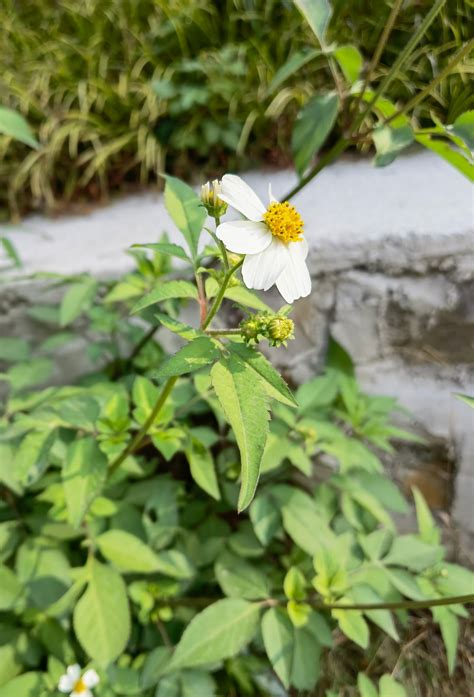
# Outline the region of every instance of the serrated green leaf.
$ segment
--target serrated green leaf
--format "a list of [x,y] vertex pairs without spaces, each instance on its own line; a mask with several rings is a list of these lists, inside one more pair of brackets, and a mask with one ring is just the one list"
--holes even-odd
[[309,690],[313,688],[319,678],[319,666],[320,646],[311,632],[305,627],[295,628],[286,613],[280,608],[271,608],[265,614],[262,620],[262,633],[265,649],[273,668],[287,690],[292,685],[299,690]]
[[419,489],[416,487],[412,487],[412,490],[415,502],[416,511],[419,533],[421,540],[426,543],[432,545],[438,545],[440,542],[440,531],[436,526],[427,503]]
[[193,438],[189,447],[184,451],[189,464],[192,477],[197,484],[205,491],[216,500],[221,500],[214,461],[211,452],[201,443],[197,440]]
[[294,0],[294,3],[306,20],[322,46],[324,45],[325,34],[332,14],[332,9],[329,0]]
[[266,546],[273,538],[281,526],[281,516],[278,508],[270,496],[266,494],[261,494],[254,499],[250,507],[249,512],[255,534],[262,545]]
[[285,596],[290,600],[302,601],[306,596],[306,581],[303,573],[297,567],[291,566],[285,576],[283,586]]
[[432,607],[433,618],[439,624],[446,651],[450,676],[453,672],[455,667],[458,642],[459,638],[459,619],[452,613],[450,607]]
[[181,259],[186,261],[191,262],[191,261],[183,248],[179,245],[173,243],[165,242],[158,242],[160,243],[136,244],[132,245],[132,248],[143,248],[152,250],[156,252],[170,256],[174,256]]
[[262,353],[242,343],[232,343],[227,347],[231,353],[235,354],[260,376],[264,382],[264,387],[270,397],[290,406],[297,406],[296,399],[292,394],[286,383],[268,360],[264,357]]
[[187,374],[196,371],[213,362],[220,356],[220,352],[213,340],[207,337],[198,337],[180,349],[173,355],[166,359],[160,367],[156,370],[151,372],[151,376],[156,379]]
[[0,107],[0,134],[2,134],[13,138],[35,149],[39,149],[39,143],[34,136],[29,125],[24,117],[16,111],[5,107]]
[[123,530],[111,529],[96,538],[96,542],[103,556],[110,561],[122,572],[139,573],[159,573],[176,578],[190,578],[193,574],[193,570],[184,556],[176,550],[169,550],[165,552],[156,553],[138,537]]
[[56,435],[56,429],[50,429],[43,431],[31,431],[22,441],[15,454],[14,467],[15,475],[20,483],[24,485],[31,484],[38,480],[48,467],[49,461],[49,453],[53,445]]
[[216,578],[225,595],[229,597],[243,598],[247,600],[255,600],[264,599],[269,596],[269,588],[267,579],[264,573],[256,567],[234,555],[230,554],[226,552],[217,559],[215,566],[215,572]]
[[121,577],[115,570],[92,559],[89,565],[89,582],[85,592],[76,605],[73,617],[74,631],[79,642],[86,653],[101,665],[107,665],[116,659],[125,649],[130,633],[130,615],[125,584]]
[[62,479],[69,521],[73,527],[79,527],[89,506],[95,497],[99,494],[106,479],[107,469],[107,459],[98,446],[97,442],[92,438],[84,438],[72,442],[68,447],[66,458],[62,472]]
[[203,332],[179,321],[163,313],[155,313],[155,318],[165,327],[170,331],[180,336],[185,340],[190,341],[201,336],[205,336]]
[[98,282],[91,278],[87,278],[79,282],[72,284],[68,289],[61,302],[59,313],[59,320],[62,327],[67,326],[80,316],[84,312],[90,309],[97,290]]
[[166,183],[164,197],[167,210],[176,225],[183,235],[189,247],[193,261],[197,256],[198,243],[200,235],[207,213],[196,193],[186,184],[173,176],[165,175]]
[[251,641],[257,629],[260,607],[259,603],[250,603],[242,599],[229,598],[220,600],[208,607],[193,618],[185,630],[177,647],[173,657],[168,666],[168,672],[174,670],[217,662],[235,655]]
[[[362,613],[358,610],[352,610],[334,609],[331,614],[337,620],[340,630],[350,639],[365,650],[368,646],[369,640],[369,629],[367,623],[363,617]],[[337,602],[343,603],[345,599],[341,599]]]
[[299,114],[292,133],[292,149],[296,171],[301,178],[313,158],[325,142],[335,123],[339,107],[339,100],[335,92],[312,97],[305,105]]
[[314,500],[306,493],[293,487],[279,485],[272,489],[272,497],[277,499],[280,504],[283,517],[283,526],[288,534],[298,546],[308,554],[313,555],[325,548],[329,549],[334,545],[336,537],[319,511]]
[[411,534],[401,535],[396,537],[389,552],[383,560],[384,564],[405,567],[413,571],[419,572],[438,563],[443,558],[443,548],[425,543],[416,536]]
[[198,295],[196,287],[191,282],[179,280],[173,280],[175,281],[159,282],[157,287],[145,295],[132,309],[132,315],[150,306],[165,300],[180,298],[186,298],[198,300]]
[[[391,612],[385,608],[378,610],[367,610],[363,612],[370,620],[376,624],[395,641],[399,640],[398,634],[394,622]],[[383,603],[383,598],[378,595],[370,586],[363,584],[361,585],[356,585],[351,588],[351,594],[356,604],[370,604]]]
[[262,457],[268,432],[268,408],[266,398],[260,381],[255,372],[231,355],[227,358],[223,358],[213,366],[211,371],[212,385],[221,404],[227,419],[232,427],[241,455],[241,486],[237,510],[241,511],[249,505],[253,498],[259,477]]

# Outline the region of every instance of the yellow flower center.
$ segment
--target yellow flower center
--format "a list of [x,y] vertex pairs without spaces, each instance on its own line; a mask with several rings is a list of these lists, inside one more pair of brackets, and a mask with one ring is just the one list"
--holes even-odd
[[83,681],[82,678],[78,678],[80,679],[75,683],[73,690],[77,693],[86,692],[88,688],[87,687]]
[[283,203],[275,202],[270,204],[264,215],[264,220],[273,235],[278,238],[286,244],[300,240],[303,234],[303,228],[304,224],[302,218],[294,207],[287,201]]

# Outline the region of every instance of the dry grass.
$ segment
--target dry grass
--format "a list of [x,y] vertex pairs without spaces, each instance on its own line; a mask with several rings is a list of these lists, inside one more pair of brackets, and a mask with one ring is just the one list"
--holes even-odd
[[462,623],[456,667],[453,674],[449,675],[444,645],[437,626],[433,622],[429,613],[425,612],[411,616],[408,628],[402,632],[402,641],[399,645],[382,633],[377,641],[373,642],[373,649],[370,655],[361,651],[358,647],[341,636],[341,641],[337,647],[331,651],[323,668],[323,677],[313,697],[324,697],[327,689],[339,690],[339,697],[359,697],[355,685],[358,671],[364,672],[375,682],[385,673],[392,674],[394,678],[404,685],[410,697],[468,697],[473,694],[474,676],[474,613]]

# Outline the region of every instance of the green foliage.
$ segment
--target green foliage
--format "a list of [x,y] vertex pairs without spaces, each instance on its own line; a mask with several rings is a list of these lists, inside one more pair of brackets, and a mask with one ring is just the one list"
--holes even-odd
[[[19,124],[14,133],[22,142],[12,142],[11,134],[0,138],[0,197],[13,213],[25,207],[59,207],[61,201],[84,195],[96,198],[133,182],[154,182],[162,171],[188,172],[192,164],[207,158],[209,169],[215,171],[226,161],[230,170],[258,160],[287,158],[291,139],[289,126],[299,110],[310,98],[333,89],[332,72],[319,47],[321,37],[351,85],[360,69],[359,54],[367,65],[388,18],[392,3],[367,0],[300,0],[296,3],[270,0],[246,3],[228,0],[224,8],[210,0],[191,1],[141,0],[139,4],[113,0],[91,0],[79,4],[68,1],[41,0],[27,7],[12,0],[4,0],[0,9],[0,101],[3,115],[14,108],[30,121],[31,131]],[[453,0],[446,3],[407,62],[390,83],[386,96],[395,104],[404,104],[446,66],[450,56],[469,38],[473,7],[467,1]],[[421,127],[432,126],[432,116],[450,125],[474,106],[468,71],[454,69],[416,110]],[[432,0],[404,3],[373,79],[378,84],[433,4]],[[341,118],[335,129],[339,136],[345,124]],[[28,150],[39,140],[40,150]]]
[[[239,264],[224,276],[214,266],[218,257],[214,247],[198,252],[197,206],[187,187],[173,183],[173,207],[193,258],[182,279],[171,278],[171,257],[185,254],[165,239],[134,253],[136,269],[117,281],[90,282],[86,277],[58,279],[66,287],[60,304],[34,307],[29,314],[48,328],[48,340],[37,345],[11,337],[0,340],[0,362],[6,387],[0,426],[0,694],[41,696],[53,693],[67,664],[91,665],[101,674],[96,696],[135,695],[150,697],[232,694],[267,696],[320,689],[323,662],[332,659],[345,639],[366,652],[375,651],[383,636],[398,643],[405,632],[407,600],[432,602],[473,593],[473,573],[446,561],[435,520],[420,492],[414,490],[418,532],[398,536],[392,513],[405,514],[409,506],[397,487],[383,473],[382,455],[390,456],[397,441],[417,439],[391,421],[399,407],[393,399],[366,395],[358,386],[349,354],[331,339],[325,370],[294,393],[258,348],[246,345],[241,328],[208,328],[224,301],[229,278],[240,291]],[[40,387],[51,374],[54,353],[86,330],[95,339],[87,348],[94,369],[73,385]],[[355,651],[350,675],[332,679],[334,691],[356,682],[363,697],[404,696],[404,688],[387,674],[380,677],[378,689],[364,673],[366,658]],[[430,609],[445,644],[449,669],[454,672],[463,605],[438,605]],[[206,308],[198,329],[179,319],[187,303],[194,310]],[[235,312],[247,312],[257,296],[241,294]],[[162,336],[177,343],[171,356],[161,347]],[[203,298],[203,279],[214,281],[213,293]],[[323,465],[328,475],[320,482],[315,465]]]

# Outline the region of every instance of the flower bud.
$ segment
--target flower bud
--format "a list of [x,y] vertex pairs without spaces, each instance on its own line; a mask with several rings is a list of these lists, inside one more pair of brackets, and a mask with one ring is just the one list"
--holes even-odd
[[211,217],[219,217],[225,214],[228,205],[218,197],[221,191],[221,183],[216,179],[211,182],[208,181],[207,183],[201,186],[201,200],[207,211]]
[[278,346],[287,341],[294,338],[294,324],[292,320],[286,317],[278,315],[275,315],[269,322],[267,328],[267,335],[270,342],[273,346]]
[[244,340],[248,343],[253,340],[258,344],[259,336],[262,332],[262,323],[261,319],[259,315],[253,315],[244,320],[240,324],[241,334]]

